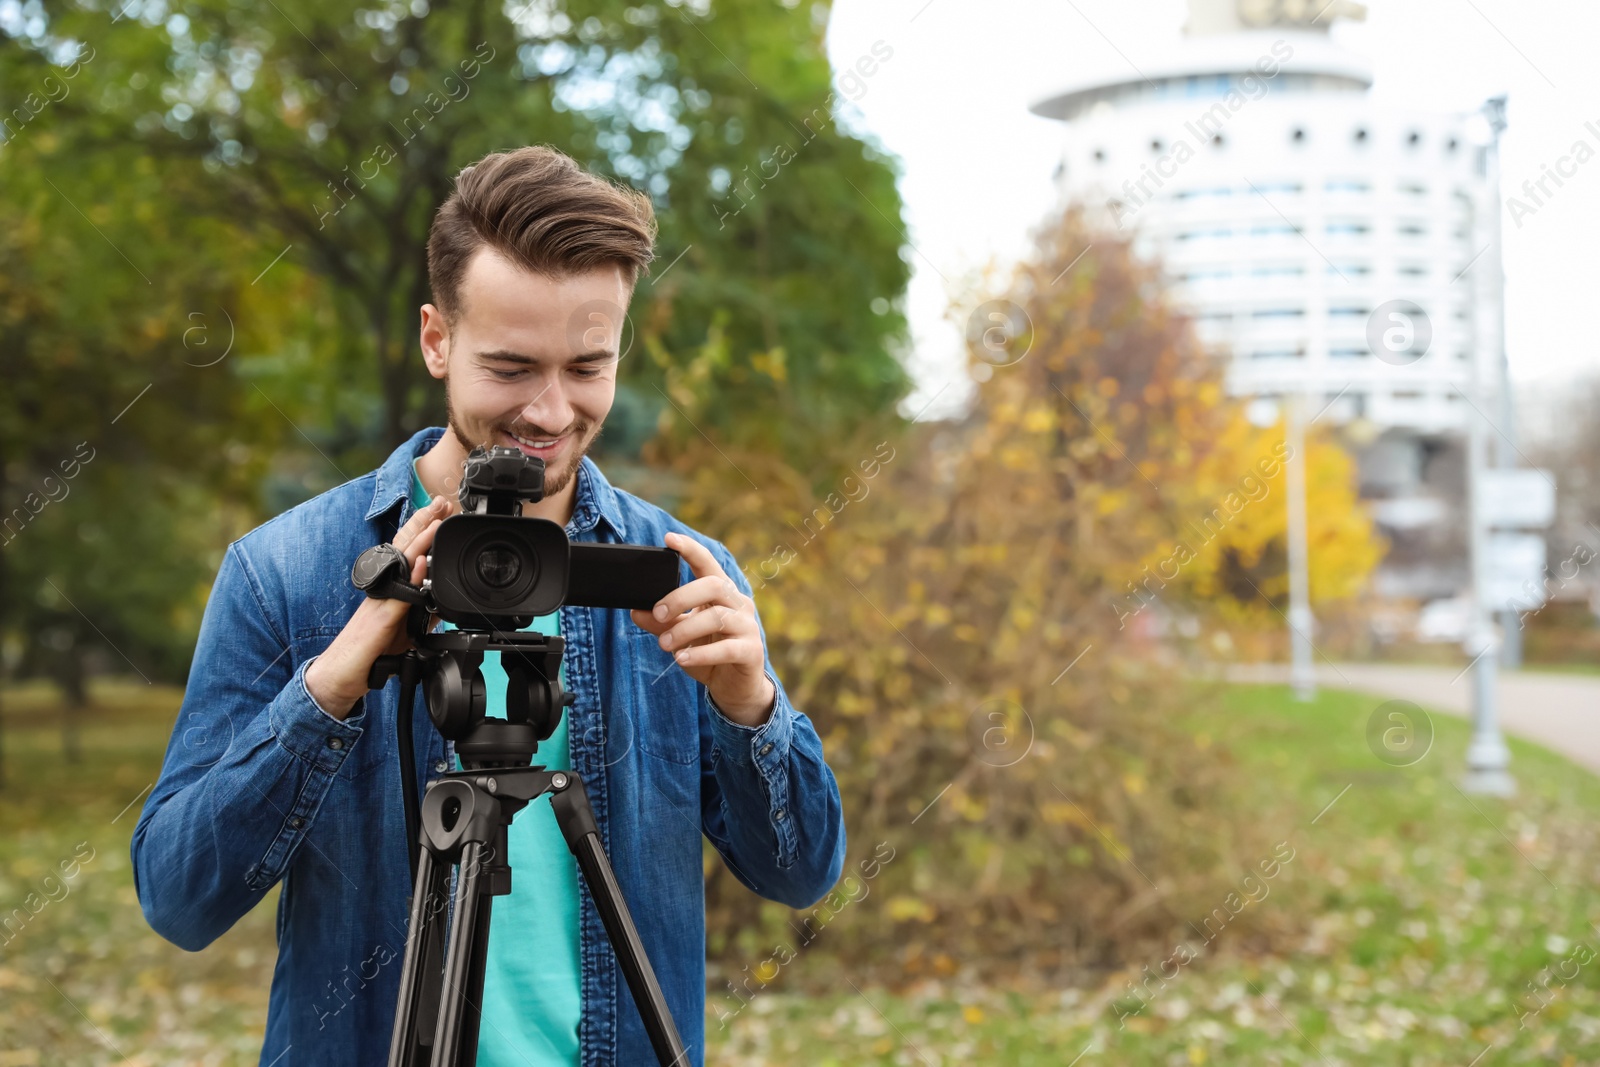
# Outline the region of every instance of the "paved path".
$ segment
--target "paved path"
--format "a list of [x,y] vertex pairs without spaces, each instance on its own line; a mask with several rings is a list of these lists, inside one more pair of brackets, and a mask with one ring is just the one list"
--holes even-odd
[[[1596,772],[1600,772],[1600,676],[1523,671],[1499,673],[1498,702],[1501,725],[1506,732],[1540,744]],[[1322,685],[1368,693],[1388,699],[1405,699],[1428,708],[1469,717],[1473,679],[1471,673],[1458,674],[1461,668],[1325,662],[1317,665],[1317,681]],[[1283,665],[1237,667],[1228,672],[1229,679],[1248,682],[1287,682],[1289,669]]]

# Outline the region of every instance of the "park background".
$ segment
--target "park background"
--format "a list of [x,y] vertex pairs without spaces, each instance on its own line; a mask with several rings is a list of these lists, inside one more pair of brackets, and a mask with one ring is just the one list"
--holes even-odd
[[[653,196],[661,225],[656,266],[636,290],[614,409],[594,456],[611,478],[727,543],[747,569],[785,688],[816,724],[844,795],[852,850],[839,891],[802,914],[753,897],[708,852],[708,1063],[1600,1063],[1599,792],[1591,770],[1513,736],[1514,798],[1471,797],[1459,788],[1468,731],[1443,684],[1406,725],[1431,738],[1416,761],[1396,760],[1370,732],[1386,695],[1340,686],[1299,704],[1282,685],[1239,683],[1239,666],[1288,656],[1284,428],[1249,420],[1163,287],[1160,269],[1077,209],[1041,211],[1016,254],[942,281],[959,357],[932,360],[906,301],[926,238],[908,231],[907,168],[854,107],[891,94],[893,65],[915,62],[915,37],[830,47],[831,9],[808,3],[277,3],[0,1],[0,100],[25,102],[0,149],[0,512],[17,515],[0,554],[0,951],[0,1065],[254,1063],[274,952],[270,905],[194,956],[162,942],[144,925],[132,887],[127,838],[171,732],[208,587],[226,544],[272,515],[369,469],[416,428],[442,423],[442,398],[415,351],[427,224],[459,168],[493,150],[543,142]],[[1360,657],[1465,664],[1452,648],[1374,642],[1369,579],[1387,549],[1359,497],[1354,460],[1330,429],[1306,440],[1311,590],[1325,669]],[[1592,612],[1530,616],[1528,659],[1580,675],[1600,645]],[[1600,514],[1589,422],[1542,460],[1589,515]],[[910,24],[975,8],[934,0],[895,13]],[[986,328],[996,307],[1010,324],[999,356]],[[1005,169],[1005,142],[966,147]],[[1220,508],[1230,519],[1211,537],[1194,525]]]

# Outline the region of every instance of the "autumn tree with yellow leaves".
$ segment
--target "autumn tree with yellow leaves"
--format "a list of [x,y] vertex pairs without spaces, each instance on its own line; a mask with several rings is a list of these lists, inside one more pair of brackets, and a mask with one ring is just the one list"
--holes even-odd
[[[656,458],[678,474],[678,514],[730,545],[754,588],[775,663],[795,704],[815,720],[844,797],[852,851],[841,886],[808,917],[756,901],[708,859],[713,952],[756,963],[760,984],[779,979],[769,941],[799,953],[801,931],[849,926],[830,941],[832,950],[934,974],[957,959],[1030,960],[1047,967],[1116,962],[1134,943],[1171,936],[1187,919],[1183,904],[1221,884],[1268,843],[1267,819],[1229,809],[1225,755],[1183,728],[1186,691],[1127,621],[1144,604],[1244,620],[1273,614],[1282,590],[1283,432],[1246,423],[1183,318],[1166,304],[1155,269],[1069,214],[1049,231],[1003,295],[975,311],[970,367],[981,380],[970,412],[956,424],[905,426],[889,416],[818,458],[829,485],[768,455],[728,450],[690,432],[663,435]],[[1317,595],[1344,596],[1358,588],[1379,552],[1354,497],[1349,462],[1331,443],[1310,446]],[[674,403],[692,412],[695,396],[686,391]]]

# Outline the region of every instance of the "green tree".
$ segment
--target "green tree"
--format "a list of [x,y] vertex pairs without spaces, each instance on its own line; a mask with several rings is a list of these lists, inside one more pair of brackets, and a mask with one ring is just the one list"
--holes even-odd
[[[8,384],[0,393],[0,635],[22,674],[41,673],[60,681],[69,711],[87,700],[85,680],[95,662],[151,680],[181,680],[211,571],[262,471],[261,459],[243,442],[263,436],[262,426],[230,378],[225,354],[236,341],[228,322],[246,318],[248,284],[211,223],[175,218],[163,241],[149,241],[153,199],[178,193],[181,176],[164,173],[153,160],[107,154],[78,160],[60,154],[60,139],[43,125],[13,136],[0,167],[0,377]],[[74,735],[67,729],[67,752],[74,753]],[[187,324],[174,337],[171,322]]]
[[364,445],[366,459],[441,415],[442,401],[415,352],[416,308],[428,299],[424,248],[428,224],[460,167],[490,151],[541,142],[557,146],[591,168],[650,192],[662,220],[659,263],[634,300],[634,359],[615,437],[636,443],[653,428],[669,393],[696,425],[728,436],[751,435],[798,450],[864,411],[885,411],[907,391],[907,376],[891,351],[905,333],[894,303],[906,283],[893,166],[834,120],[847,98],[831,91],[818,8],[777,5],[700,11],[664,3],[597,2],[572,11],[560,0],[505,6],[488,2],[355,4],[288,0],[265,9],[231,0],[80,2],[58,6],[24,43],[41,63],[45,35],[93,43],[97,58],[82,70],[79,90],[54,107],[77,156],[128,145],[188,167],[185,197],[158,200],[157,211],[209,216],[265,248],[284,250],[283,271],[308,271],[337,325],[323,373],[358,397],[375,380],[381,403],[319,412],[317,421],[346,427],[336,447]]

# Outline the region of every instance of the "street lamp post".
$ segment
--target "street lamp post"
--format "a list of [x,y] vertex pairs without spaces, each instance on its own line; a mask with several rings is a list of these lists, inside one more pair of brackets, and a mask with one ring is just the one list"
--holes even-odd
[[1290,454],[1286,463],[1286,481],[1288,520],[1287,532],[1290,594],[1289,622],[1292,642],[1291,685],[1296,699],[1302,703],[1314,700],[1316,692],[1313,658],[1312,634],[1314,619],[1309,601],[1304,395],[1297,389],[1287,396],[1287,434]]
[[[1510,754],[1499,729],[1496,701],[1500,646],[1490,595],[1489,523],[1484,480],[1490,446],[1485,411],[1494,409],[1489,397],[1489,382],[1498,379],[1505,393],[1503,330],[1503,315],[1494,304],[1496,327],[1491,331],[1492,353],[1482,344],[1475,346],[1472,382],[1477,418],[1469,417],[1468,458],[1468,512],[1472,583],[1472,623],[1464,650],[1473,657],[1473,735],[1467,754],[1468,771],[1462,787],[1469,792],[1506,796],[1515,793],[1515,783],[1508,770]],[[1488,295],[1492,302],[1503,299],[1499,235],[1499,194],[1497,180],[1488,186],[1491,196],[1488,207],[1491,247],[1487,256],[1488,276],[1497,291]],[[1497,167],[1497,146],[1500,133],[1505,127],[1505,97],[1497,97],[1485,103],[1484,113],[1492,132],[1488,163]]]
[[[1493,466],[1497,469],[1511,469],[1517,466],[1515,419],[1505,341],[1504,274],[1502,252],[1502,226],[1500,208],[1500,136],[1506,128],[1506,97],[1502,95],[1486,101],[1481,110],[1492,134],[1486,149],[1486,184],[1493,198],[1493,209],[1488,215],[1489,245],[1484,262],[1486,278],[1491,289],[1487,304],[1495,319],[1490,334],[1494,346],[1492,378],[1499,388],[1495,407],[1485,406],[1485,410],[1495,410],[1499,425],[1493,443]],[[1508,670],[1520,668],[1522,660],[1521,628],[1518,612],[1508,605],[1499,610],[1501,645],[1498,650],[1500,665]]]

